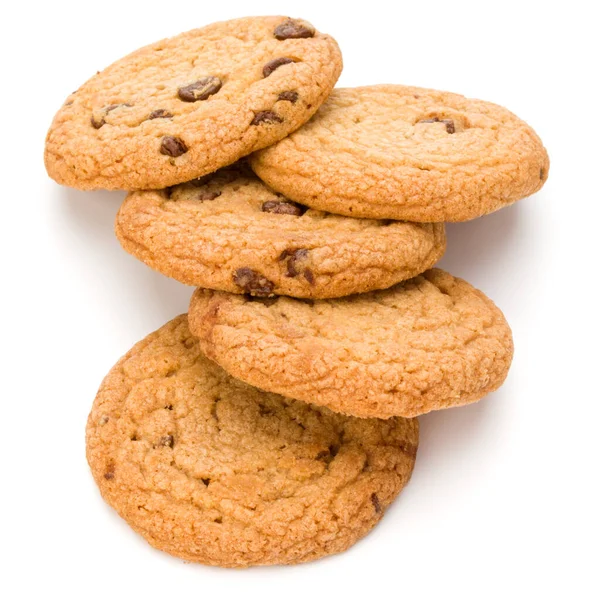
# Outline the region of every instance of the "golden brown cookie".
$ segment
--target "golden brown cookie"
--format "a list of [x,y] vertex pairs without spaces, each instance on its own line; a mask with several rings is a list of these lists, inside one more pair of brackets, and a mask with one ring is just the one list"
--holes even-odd
[[371,529],[408,480],[413,468],[418,442],[418,421],[399,418],[388,421],[356,419],[258,390],[232,378],[201,354],[197,340],[190,335],[185,315],[175,319],[140,342],[115,365],[102,384],[89,417],[87,429],[87,457],[95,479],[105,500],[153,546],[189,561],[228,567],[305,562],[347,549]]
[[419,222],[464,221],[492,212],[540,189],[548,176],[549,159],[540,139],[528,125],[504,108],[490,103],[440,91],[394,85],[382,85],[349,89],[336,89],[311,121],[286,139],[254,155],[251,160],[252,166],[261,179],[286,196],[313,208],[355,217],[402,219]]
[[189,285],[259,296],[284,295],[307,298],[328,298],[387,287],[426,271],[441,257],[445,249],[444,224],[424,224],[356,219],[315,211],[290,201],[269,189],[246,168],[237,165],[201,179],[160,191],[140,191],[129,194],[117,216],[115,230],[120,242],[127,251],[158,271]]
[[308,120],[329,94],[342,70],[342,57],[334,39],[318,32],[306,21],[274,16],[246,18],[217,23],[154,43],[123,58],[96,75],[70,96],[54,118],[46,140],[45,161],[48,172],[57,182],[81,189],[154,189],[180,183],[213,171],[282,138]]
[[388,418],[396,415],[408,417],[474,402],[500,386],[506,377],[513,356],[513,344],[510,328],[501,312],[490,299],[467,283],[439,269],[433,269],[418,277],[385,290],[331,300],[303,301],[282,297],[263,302],[236,295],[199,289],[193,294],[189,315],[190,331],[199,338],[203,351],[233,376],[263,389],[354,416]]

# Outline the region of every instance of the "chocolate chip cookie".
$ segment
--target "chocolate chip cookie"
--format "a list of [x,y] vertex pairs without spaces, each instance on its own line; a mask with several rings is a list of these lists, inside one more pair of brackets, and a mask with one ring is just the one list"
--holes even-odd
[[413,469],[418,442],[418,424],[415,419],[365,420],[349,417],[261,391],[233,379],[201,354],[197,340],[190,335],[186,317],[181,315],[136,345],[109,373],[98,392],[87,424],[87,457],[95,479],[105,500],[151,545],[186,560],[227,567],[305,562],[347,549],[378,523],[387,507],[406,484]]
[[311,209],[291,201],[267,188],[248,168],[238,164],[209,176],[160,191],[137,191],[129,195],[117,215],[115,232],[126,250],[153,268],[186,284],[262,297],[278,294],[307,298],[328,298],[387,287],[421,273],[431,267],[443,254],[446,242],[443,224],[421,224],[348,218]]
[[465,221],[492,212],[540,189],[548,177],[549,159],[540,139],[528,125],[504,108],[490,103],[440,91],[394,85],[381,85],[348,89],[336,89],[311,121],[289,137],[251,157],[251,165],[262,180],[286,196],[313,208],[356,217],[403,219],[422,222]]
[[472,403],[500,386],[506,377],[513,356],[513,344],[510,328],[500,310],[482,293],[464,281],[434,268],[420,276],[389,289],[332,300],[303,301],[282,297],[263,303],[236,295],[199,289],[193,294],[189,315],[190,331],[199,337],[204,352],[233,376],[263,389],[354,416],[388,418],[396,415],[410,417],[436,410]]
[[282,138],[308,120],[329,94],[341,71],[342,61],[338,46],[331,37],[320,33],[306,21],[284,17],[252,17],[217,23],[157,42],[141,49],[118,61],[93,77],[69,97],[54,119],[46,139],[45,160],[47,171],[57,182],[81,189],[155,189],[183,182],[213,171]]

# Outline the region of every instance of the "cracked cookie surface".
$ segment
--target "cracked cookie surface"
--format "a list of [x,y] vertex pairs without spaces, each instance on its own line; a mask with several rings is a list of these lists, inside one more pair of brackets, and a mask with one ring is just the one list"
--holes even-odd
[[202,355],[197,341],[189,332],[185,314],[173,320],[137,344],[113,368],[102,383],[87,424],[87,460],[104,499],[153,546],[187,560],[228,567],[305,562],[347,549],[378,523],[384,511],[411,477],[418,443],[417,419],[367,420],[348,417],[259,390],[234,379]]
[[308,120],[329,94],[341,72],[342,58],[335,40],[318,32],[306,21],[284,17],[251,17],[217,23],[160,41],[136,51],[100,72],[70,96],[56,115],[46,138],[45,162],[49,175],[60,183],[81,189],[156,189],[183,182],[213,171],[282,138]]
[[419,222],[464,221],[492,212],[540,189],[548,176],[549,160],[541,141],[531,127],[504,108],[490,103],[440,91],[395,85],[381,85],[367,87],[336,89],[312,119],[300,129],[282,141],[253,155],[250,163],[262,180],[290,198],[317,209],[355,217],[402,219]]
[[446,242],[443,224],[423,224],[355,219],[308,209],[272,191],[241,164],[204,178],[160,191],[137,191],[129,195],[118,213],[115,226],[117,237],[126,250],[153,268],[186,284],[207,288],[259,296],[284,295],[307,298],[330,298],[387,287],[421,273],[431,267],[443,254]]
[[408,417],[474,402],[500,386],[506,377],[513,355],[512,333],[502,313],[489,298],[466,282],[437,268],[386,290],[331,300],[317,300],[310,303],[283,297],[265,303],[226,293],[197,289],[192,298],[189,313],[190,330],[197,336],[206,355],[235,377],[265,390],[326,407],[341,413],[364,417],[388,418],[397,415]]

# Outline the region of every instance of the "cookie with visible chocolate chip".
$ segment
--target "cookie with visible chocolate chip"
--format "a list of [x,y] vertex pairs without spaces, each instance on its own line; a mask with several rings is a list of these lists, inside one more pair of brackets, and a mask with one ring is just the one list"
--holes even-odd
[[253,155],[251,165],[262,180],[286,196],[313,208],[354,217],[402,219],[419,222],[464,221],[492,212],[540,189],[548,177],[549,159],[540,139],[528,125],[504,108],[490,103],[440,91],[394,85],[380,85],[350,89],[336,89],[311,121],[287,138]]
[[418,420],[397,418],[387,421],[356,419],[258,390],[232,378],[201,354],[197,340],[190,335],[185,316],[178,317],[137,344],[107,375],[97,395],[87,425],[87,458],[96,482],[105,500],[152,546],[186,560],[226,567],[301,563],[343,551],[367,534],[381,519],[385,510],[407,483],[413,470],[418,442]]
[[330,93],[342,69],[342,58],[336,42],[329,36],[320,33],[305,21],[283,17],[252,17],[213,24],[145,47],[118,61],[93,77],[69,97],[54,119],[46,138],[45,161],[48,172],[57,182],[81,189],[156,189],[180,183],[216,170],[254,151],[276,142],[308,120]]
[[464,281],[434,268],[418,277],[385,290],[330,300],[317,300],[310,303],[283,297],[263,303],[227,293],[198,289],[192,297],[189,313],[190,331],[199,338],[203,351],[233,376],[263,389],[354,416],[386,418],[394,416],[412,417],[435,410],[464,405],[478,400],[501,385],[507,375],[513,353],[512,335],[504,316],[488,297]]
[[118,238],[126,250],[153,268],[186,284],[256,296],[287,295],[306,298],[334,297],[387,287],[427,270],[443,255],[446,240],[443,224],[423,224],[355,219],[308,209],[272,191],[240,163],[201,179],[160,191],[140,191],[129,194],[117,215],[115,229]]

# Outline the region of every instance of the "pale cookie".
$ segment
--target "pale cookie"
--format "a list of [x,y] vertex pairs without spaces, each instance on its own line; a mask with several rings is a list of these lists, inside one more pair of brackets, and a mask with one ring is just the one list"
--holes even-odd
[[336,89],[311,121],[289,137],[252,157],[251,164],[258,175],[276,190],[295,200],[313,208],[355,217],[386,218],[425,222],[469,220],[501,208],[540,189],[548,176],[549,159],[540,139],[528,125],[504,108],[490,103],[440,91],[393,85],[382,85],[349,89]]
[[506,377],[513,355],[512,335],[504,316],[490,299],[467,283],[437,268],[387,290],[332,300],[319,300],[310,303],[283,297],[265,303],[230,294],[199,289],[193,294],[189,315],[190,330],[200,338],[200,345],[207,355],[235,377],[263,389],[354,416],[388,418],[396,415],[408,417],[474,402],[500,386]]
[[445,249],[444,224],[421,224],[348,218],[308,209],[273,192],[240,164],[201,179],[161,191],[139,191],[130,194],[117,215],[115,230],[120,242],[127,251],[158,271],[189,285],[259,296],[284,295],[307,298],[328,298],[387,287],[426,271],[441,257]]
[[346,550],[379,522],[383,513],[411,477],[418,443],[418,424],[415,419],[365,420],[348,417],[261,391],[232,378],[202,355],[196,339],[190,335],[184,314],[138,343],[109,373],[98,392],[87,426],[87,459],[104,499],[151,545],[186,560],[229,567],[303,562]]
[[306,21],[275,16],[246,18],[217,23],[160,41],[130,54],[97,74],[70,96],[57,114],[47,135],[45,161],[48,172],[57,182],[81,189],[137,189],[160,188],[192,179],[234,162],[240,157],[278,141],[310,118],[331,91],[342,69],[342,57],[334,39],[318,32]]

